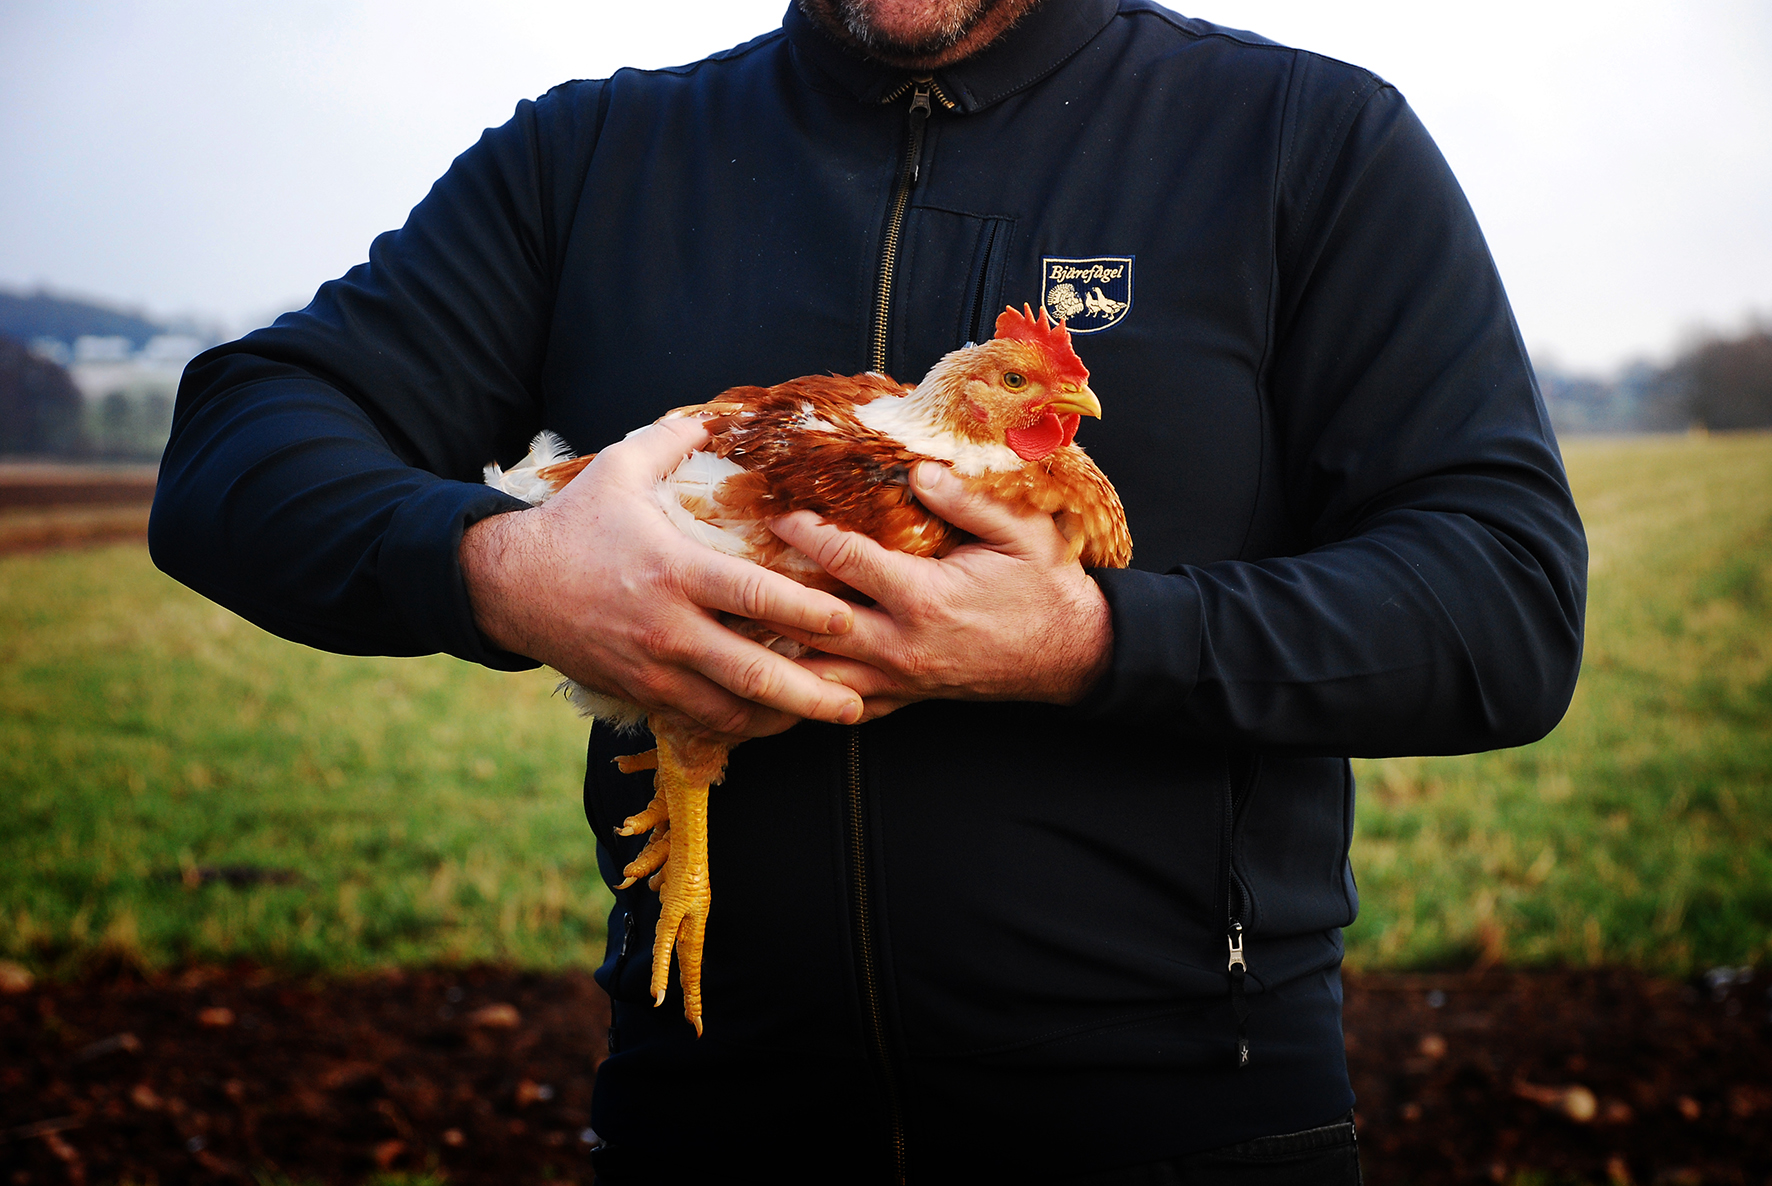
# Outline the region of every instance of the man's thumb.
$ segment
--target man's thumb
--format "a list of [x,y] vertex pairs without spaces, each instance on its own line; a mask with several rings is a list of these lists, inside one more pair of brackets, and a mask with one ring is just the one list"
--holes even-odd
[[913,471],[911,477],[913,491],[926,508],[942,519],[992,545],[1014,545],[1026,532],[1022,513],[1016,508],[970,487],[947,467],[935,462],[921,462]]
[[686,456],[707,442],[709,435],[701,420],[690,417],[675,417],[660,420],[628,434],[623,442],[637,447],[634,461],[649,466],[652,474],[660,478],[669,475]]

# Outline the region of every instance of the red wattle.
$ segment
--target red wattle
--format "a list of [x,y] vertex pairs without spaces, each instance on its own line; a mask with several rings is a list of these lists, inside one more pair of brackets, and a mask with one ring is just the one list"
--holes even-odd
[[1005,435],[1009,447],[1025,461],[1040,461],[1070,441],[1076,430],[1078,417],[1074,414],[1062,418],[1049,411],[1026,427],[1008,430]]

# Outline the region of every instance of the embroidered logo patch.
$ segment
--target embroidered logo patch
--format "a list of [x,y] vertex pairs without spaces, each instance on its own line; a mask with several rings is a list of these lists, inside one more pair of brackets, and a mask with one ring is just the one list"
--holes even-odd
[[1043,257],[1043,303],[1053,316],[1064,319],[1071,333],[1088,334],[1108,329],[1124,319],[1132,305],[1132,280],[1134,257],[1107,257],[1077,258]]

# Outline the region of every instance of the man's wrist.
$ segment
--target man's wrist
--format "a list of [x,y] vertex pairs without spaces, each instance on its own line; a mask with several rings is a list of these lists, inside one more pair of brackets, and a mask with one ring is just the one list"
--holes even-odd
[[518,628],[513,578],[517,560],[526,551],[522,539],[530,525],[531,511],[515,510],[482,519],[464,530],[458,552],[458,559],[476,627],[487,640],[503,649],[523,654],[523,632]]
[[1111,607],[1093,578],[1084,577],[1086,589],[1079,599],[1078,612],[1067,625],[1067,677],[1055,702],[1068,706],[1082,702],[1107,676],[1112,666],[1114,639]]

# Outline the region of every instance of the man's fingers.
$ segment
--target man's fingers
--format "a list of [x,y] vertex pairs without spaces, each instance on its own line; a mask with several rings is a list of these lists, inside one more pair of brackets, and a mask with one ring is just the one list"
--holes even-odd
[[836,683],[859,694],[864,701],[883,696],[903,696],[908,694],[902,685],[885,672],[863,661],[846,657],[821,653],[807,656],[797,661],[802,668],[824,680]]
[[[798,717],[843,724],[857,723],[861,710],[861,697],[838,681],[827,680],[767,648],[709,623],[709,628],[687,646],[685,658],[700,673],[739,699]],[[724,732],[730,727],[717,721],[705,722]]]
[[770,624],[782,635],[824,655],[854,659],[864,663],[887,656],[897,659],[897,643],[901,640],[902,628],[890,612],[876,606],[853,606],[853,621],[849,630],[841,634],[807,632],[782,624]]
[[662,478],[670,474],[687,455],[707,442],[709,436],[702,420],[691,418],[676,418],[653,423],[631,433],[621,442],[602,452],[621,465],[624,471],[636,477]]
[[854,610],[850,603],[823,591],[812,589],[753,563],[725,555],[686,541],[683,567],[679,581],[684,594],[697,605],[764,622],[778,623],[811,633],[841,635],[851,628]]
[[650,710],[678,717],[700,732],[713,736],[732,738],[765,736],[785,731],[802,718],[738,699],[715,682],[693,672],[677,671],[652,688],[660,703]]
[[1053,536],[1062,537],[1050,517],[1028,508],[1017,507],[969,487],[947,467],[933,462],[922,462],[912,472],[912,488],[919,502],[940,518],[971,534],[990,547],[1016,555],[1042,555],[1051,547]]
[[800,663],[823,678],[837,681],[863,695],[861,722],[875,720],[907,705],[918,702],[926,697],[910,691],[885,672],[864,662],[830,655],[815,655],[800,659]]
[[769,526],[776,535],[800,551],[831,576],[879,602],[896,604],[895,592],[909,584],[915,568],[932,562],[887,549],[869,537],[827,524],[810,512],[800,511],[771,521]]

